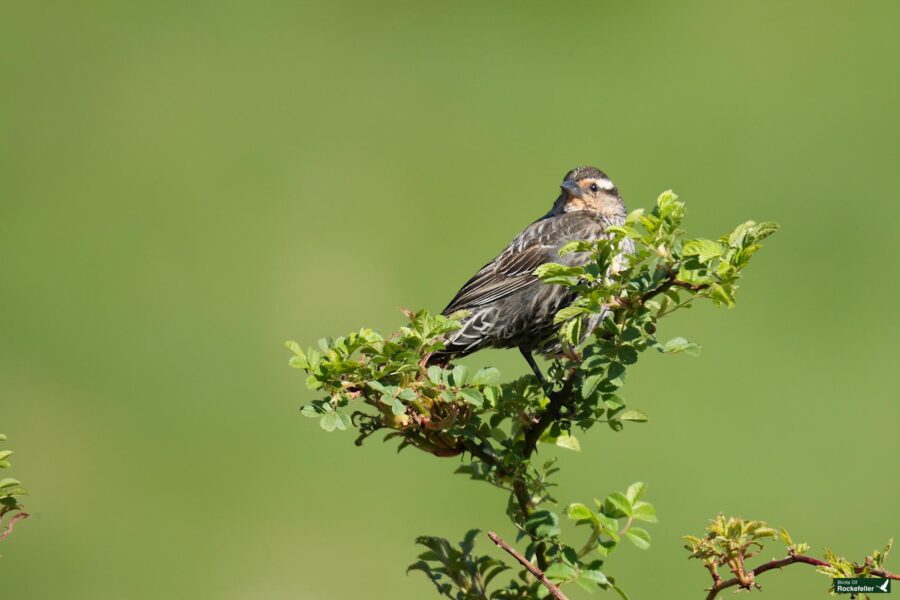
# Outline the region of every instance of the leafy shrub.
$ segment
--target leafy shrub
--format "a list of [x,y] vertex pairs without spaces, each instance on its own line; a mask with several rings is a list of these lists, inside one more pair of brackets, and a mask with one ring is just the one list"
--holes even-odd
[[[738,279],[763,240],[778,229],[774,223],[745,222],[717,239],[687,238],[681,227],[686,208],[671,191],[661,195],[652,211],[634,210],[622,226],[609,228],[610,239],[567,244],[559,253],[584,252],[591,258],[584,267],[544,264],[534,273],[547,284],[566,286],[577,293],[577,300],[555,316],[565,352],[548,366],[546,390],[533,374],[503,383],[497,368],[470,369],[463,365],[427,366],[430,355],[443,347],[445,334],[459,328],[459,315],[440,316],[423,311],[406,313],[408,324],[387,337],[369,329],[319,341],[318,348],[305,349],[290,341],[291,366],[306,372],[306,385],[321,396],[301,409],[303,415],[316,419],[324,431],[358,430],[358,446],[379,431],[402,448],[411,447],[442,457],[464,457],[456,472],[505,490],[509,496],[506,513],[525,545],[521,554],[494,533],[489,537],[515,560],[518,571],[493,558],[473,553],[477,531],[470,531],[457,547],[442,538],[422,537],[417,541],[426,549],[409,569],[425,572],[441,595],[459,600],[536,598],[548,595],[565,598],[560,586],[576,584],[589,589],[613,590],[626,597],[607,568],[611,557],[623,540],[645,550],[652,539],[642,524],[656,522],[655,508],[644,499],[646,485],[637,482],[623,492],[612,492],[590,504],[576,503],[559,510],[553,495],[552,477],[558,469],[554,461],[536,461],[537,444],[552,444],[578,451],[577,433],[602,423],[615,433],[649,418],[644,412],[628,405],[621,391],[628,370],[648,349],[666,354],[698,354],[699,346],[679,336],[663,342],[657,336],[660,320],[703,299],[719,306],[734,306]],[[625,265],[613,264],[626,238],[634,242],[636,250]],[[579,343],[589,316],[606,315],[584,343]],[[563,531],[563,517],[575,527]]]

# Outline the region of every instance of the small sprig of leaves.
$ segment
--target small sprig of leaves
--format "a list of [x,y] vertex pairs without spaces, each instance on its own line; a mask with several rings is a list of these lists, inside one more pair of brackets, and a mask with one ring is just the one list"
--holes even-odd
[[[875,551],[861,563],[852,562],[826,548],[824,560],[808,556],[809,545],[805,543],[795,543],[789,533],[784,529],[777,531],[762,521],[744,519],[737,517],[726,517],[720,513],[707,525],[705,537],[685,536],[686,548],[690,553],[689,558],[701,560],[712,578],[712,585],[707,590],[706,600],[713,600],[720,592],[731,587],[749,590],[762,589],[756,580],[758,576],[768,571],[799,563],[814,565],[818,572],[831,578],[876,577],[900,579],[900,576],[885,570],[884,564],[892,545],[893,539],[880,551]],[[747,563],[764,549],[764,541],[779,538],[786,547],[787,557],[763,563],[751,568]],[[733,577],[726,579],[720,574],[726,567]]]
[[[4,540],[12,531],[16,522],[28,517],[28,515],[24,510],[24,506],[20,504],[20,497],[28,493],[18,480],[10,477],[0,477],[0,541]],[[11,465],[9,459],[15,452],[9,450],[0,450],[0,469],[8,469]],[[0,443],[7,440],[6,435],[0,433]]]
[[410,566],[407,571],[419,570],[426,574],[434,584],[441,595],[458,600],[467,600],[528,598],[520,593],[527,588],[523,584],[491,590],[490,586],[496,576],[510,569],[505,563],[491,557],[473,555],[476,538],[481,531],[474,529],[467,532],[457,548],[444,538],[425,536],[417,538],[416,542],[428,549],[419,555],[419,560]]
[[[485,555],[479,556],[472,554],[478,529],[468,532],[457,550],[446,538],[422,537],[416,541],[428,548],[408,570],[421,570],[432,580],[441,594],[455,600],[496,599],[520,599],[541,597],[548,592],[532,574],[537,571],[558,586],[574,583],[589,591],[599,588],[615,590],[623,598],[628,598],[612,577],[603,572],[604,562],[622,540],[626,539],[639,549],[644,550],[650,547],[650,535],[645,529],[635,526],[637,522],[656,523],[657,519],[654,505],[642,500],[647,485],[639,482],[632,485],[623,493],[617,492],[594,501],[595,509],[579,502],[566,506],[564,514],[576,527],[587,529],[583,543],[571,545],[564,540],[559,514],[550,510],[535,510],[519,530],[518,539],[528,538],[530,542],[521,558],[529,562],[529,568],[522,569],[505,581],[494,579],[510,567]],[[539,547],[543,547],[548,565],[539,571],[534,564]]]
[[[628,406],[621,392],[628,369],[649,348],[666,354],[697,354],[700,346],[678,336],[664,343],[656,338],[660,320],[705,298],[717,306],[733,306],[738,279],[763,240],[778,228],[772,223],[747,222],[717,239],[687,238],[681,228],[685,205],[671,191],[661,195],[652,211],[637,210],[621,226],[608,228],[609,238],[591,242],[575,241],[563,247],[560,254],[579,252],[586,255],[583,266],[542,265],[534,272],[546,284],[570,287],[577,299],[554,317],[564,352],[546,370],[546,388],[532,374],[502,384],[499,372],[491,366],[472,371],[464,365],[427,365],[433,353],[443,348],[446,335],[460,327],[461,314],[446,316],[407,311],[408,324],[387,337],[367,328],[340,338],[320,340],[318,348],[302,349],[296,342],[287,342],[294,355],[290,364],[306,373],[306,385],[321,396],[302,408],[302,414],[317,419],[325,431],[358,430],[357,445],[382,430],[385,440],[399,440],[399,449],[411,446],[440,457],[460,456],[464,463],[456,471],[504,490],[508,493],[507,515],[526,543],[525,555],[537,570],[559,584],[576,583],[618,590],[598,567],[623,536],[641,548],[649,544],[649,536],[635,521],[651,521],[651,507],[639,499],[643,485],[609,497],[594,511],[583,504],[572,504],[565,513],[589,531],[588,541],[576,549],[560,539],[559,515],[548,507],[556,504],[551,476],[558,469],[553,461],[534,461],[539,444],[551,444],[578,451],[580,443],[573,429],[586,430],[601,422],[616,432],[649,419],[645,412]],[[480,564],[463,543],[454,561],[430,565],[431,574],[441,574],[459,599],[486,591],[479,586],[475,572]],[[493,593],[499,598],[535,597],[542,583],[524,570],[515,589],[511,584]],[[441,556],[451,556],[444,541]],[[476,560],[474,572],[466,561]],[[587,325],[600,322],[591,333]],[[626,525],[610,523],[624,518]]]

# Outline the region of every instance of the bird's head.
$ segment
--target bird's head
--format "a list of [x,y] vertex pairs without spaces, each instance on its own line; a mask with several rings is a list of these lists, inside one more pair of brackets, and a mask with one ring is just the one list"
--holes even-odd
[[625,205],[614,183],[601,171],[594,167],[585,166],[576,168],[567,173],[560,187],[562,192],[556,201],[552,212],[558,214],[566,212],[589,211],[597,213],[607,217],[624,217],[626,213]]

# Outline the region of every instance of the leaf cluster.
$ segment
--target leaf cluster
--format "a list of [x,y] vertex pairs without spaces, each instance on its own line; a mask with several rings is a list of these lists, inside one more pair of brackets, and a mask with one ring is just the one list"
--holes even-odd
[[703,561],[709,570],[727,566],[740,579],[746,579],[747,575],[746,561],[756,556],[764,547],[764,540],[778,538],[778,532],[760,520],[747,520],[736,517],[726,517],[720,513],[710,523],[706,529],[707,533],[704,537],[684,536],[691,558]]
[[[20,498],[28,493],[18,480],[10,477],[0,477],[0,540],[2,540],[10,533],[17,514],[22,518],[27,515],[23,511],[24,507],[20,502]],[[7,469],[11,467],[9,459],[15,452],[9,450],[0,450],[0,469]],[[5,434],[0,434],[0,442],[4,442],[8,439]]]

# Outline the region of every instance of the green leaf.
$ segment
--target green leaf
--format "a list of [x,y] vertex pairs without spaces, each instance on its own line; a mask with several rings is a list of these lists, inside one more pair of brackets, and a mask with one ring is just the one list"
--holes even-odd
[[633,510],[633,519],[651,523],[659,522],[656,515],[655,507],[651,504],[646,502],[639,502],[634,503]]
[[338,426],[338,418],[337,413],[331,412],[333,413],[328,413],[322,416],[319,422],[320,427],[327,432],[331,432],[335,430]]
[[623,493],[616,492],[607,496],[604,503],[604,508],[603,512],[608,516],[616,518],[628,516],[632,516],[632,505],[628,498]]
[[708,293],[711,299],[717,304],[721,304],[732,308],[735,304],[734,286],[730,285],[727,285],[714,284],[709,287]]
[[577,576],[577,572],[574,567],[571,566],[562,562],[558,562],[553,564],[544,572],[547,578],[556,581],[569,581],[574,580]]
[[0,479],[0,489],[4,489],[19,486],[20,482],[18,480],[11,478]]
[[786,529],[782,528],[779,534],[782,540],[785,544],[789,546],[793,545],[792,539]]
[[582,569],[580,573],[580,578],[588,580],[600,585],[607,585],[610,583],[608,579],[605,574],[598,570],[586,569]]
[[[620,539],[618,534],[619,528],[619,523],[617,519],[608,516],[600,512],[597,517],[603,532],[606,536],[617,542]],[[603,511],[603,504],[598,501],[597,503],[599,508]]]
[[538,510],[531,514],[525,522],[525,529],[538,537],[550,537],[558,535],[561,531],[558,526],[559,520],[557,514],[547,510]]
[[303,416],[311,418],[315,417],[317,418],[321,414],[319,410],[317,410],[316,405],[308,404],[301,407],[300,411]]
[[398,397],[402,400],[409,402],[416,400],[418,396],[413,388],[402,388],[398,394]]
[[563,256],[575,252],[590,252],[593,246],[591,242],[583,241],[572,241],[564,245],[558,252],[559,256]]
[[623,421],[640,422],[646,422],[650,419],[646,414],[639,410],[631,409],[624,412],[616,416],[616,418]]
[[569,266],[553,263],[546,263],[536,268],[533,273],[537,277],[546,283],[550,284],[573,285],[577,282],[579,277],[585,273],[584,268],[579,266]]
[[646,484],[642,482],[636,482],[631,484],[626,491],[625,496],[630,504],[632,505],[643,497],[646,490]]
[[635,527],[631,527],[626,531],[625,536],[638,548],[644,550],[649,549],[651,540],[648,532],[641,528]]
[[711,259],[716,257],[721,256],[725,253],[725,247],[718,242],[706,239],[698,239],[687,241],[683,247],[683,254],[689,256],[696,255],[701,262],[707,262]]
[[468,377],[469,371],[468,367],[464,365],[456,365],[451,374],[453,385],[457,386],[461,386],[465,385]]
[[499,382],[500,374],[498,369],[491,367],[486,367],[480,369],[475,373],[470,382],[471,385],[481,386],[488,385],[494,385]]
[[577,521],[586,521],[597,522],[597,519],[593,511],[585,505],[581,503],[572,503],[566,509],[566,515],[569,519]]
[[662,351],[670,354],[685,353],[694,356],[698,356],[700,353],[701,347],[695,343],[689,341],[681,337],[677,337],[670,340],[663,346]]
[[558,311],[554,317],[553,325],[557,325],[572,318],[587,313],[588,309],[581,306],[568,306]]
[[443,384],[443,371],[439,366],[433,365],[428,367],[427,373],[429,378],[432,383],[437,384]]
[[580,443],[577,438],[568,433],[564,432],[553,441],[558,446],[570,450],[578,452],[581,451]]
[[404,403],[399,399],[391,396],[382,395],[382,401],[386,401],[387,404],[391,407],[391,411],[393,415],[398,416],[402,415],[406,413],[406,407]]
[[459,392],[464,401],[477,407],[478,408],[482,408],[484,403],[484,397],[477,389],[471,388],[461,389]]
[[352,424],[351,418],[347,415],[340,412],[336,412],[337,418],[338,419],[336,423],[338,430],[347,430]]
[[619,387],[623,386],[626,370],[624,365],[618,362],[612,362],[609,366],[607,374],[607,379],[612,386]]

